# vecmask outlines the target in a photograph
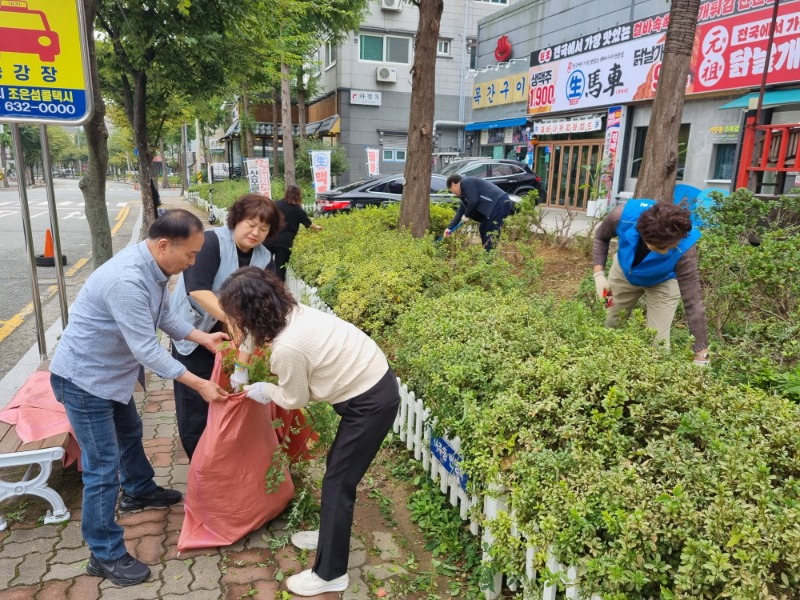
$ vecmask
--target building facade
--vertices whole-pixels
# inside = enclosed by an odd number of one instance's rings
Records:
[[[662,0],[526,0],[482,19],[478,28],[478,66],[470,83],[472,119],[465,127],[475,155],[525,159],[546,182],[546,205],[593,211],[603,208],[603,202],[630,196],[635,188],[651,113],[669,19],[668,8]],[[753,108],[742,96],[760,87],[766,62],[769,35],[773,34],[762,123],[797,123],[800,96],[800,0],[782,0],[775,20],[773,0],[710,0],[701,4],[679,139],[678,182],[702,189],[713,187],[729,190],[735,183],[746,111]],[[778,157],[779,152],[796,153],[798,131],[788,126],[785,135],[766,142],[763,165],[755,168],[761,185],[777,194],[793,186],[793,155]],[[497,61],[496,54],[500,37],[505,36],[513,49],[512,60]],[[600,190],[605,198],[594,202]],[[524,97],[514,91],[527,90]]]
[[[370,5],[369,15],[358,31],[352,32],[340,45],[322,44],[318,56],[320,95],[309,103],[308,118],[311,123],[339,116],[340,132],[333,141],[344,147],[350,164],[349,172],[341,176],[339,183],[346,183],[367,177],[367,148],[378,148],[380,152],[380,171],[381,175],[403,172],[406,159],[411,90],[411,70],[414,58],[414,44],[419,12],[414,6],[401,0],[374,0]],[[464,128],[470,117],[468,72],[476,67],[477,45],[477,24],[479,20],[513,4],[517,0],[445,0],[440,30],[436,68],[436,92],[434,134],[434,168],[439,167],[455,157],[471,153],[464,136]]]

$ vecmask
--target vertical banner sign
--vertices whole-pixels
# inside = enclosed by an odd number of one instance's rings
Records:
[[[379,175],[379,149],[375,148],[366,148],[367,156],[368,177],[374,177]]]
[[[331,151],[322,151],[316,150],[311,152],[311,157],[313,177],[316,194],[327,192],[331,190],[331,172],[330,168],[331,162]]]
[[[606,166],[601,176],[601,181],[606,190],[606,197],[597,199],[601,202],[599,208],[602,213],[609,207],[613,191],[614,177],[614,171],[616,164],[616,156],[619,145],[620,128],[622,115],[622,106],[613,106],[608,108],[606,129],[603,154],[603,161]]]
[[[260,194],[265,196],[271,198],[270,164],[268,159],[247,159],[246,162],[247,175],[250,192]]]
[[[0,0],[0,120],[69,125],[79,125],[91,118],[92,106],[91,80],[86,46],[82,0]]]

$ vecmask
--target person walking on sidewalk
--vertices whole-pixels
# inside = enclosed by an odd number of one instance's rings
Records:
[[[254,347],[271,344],[270,366],[279,383],[259,382],[244,387],[249,398],[261,403],[274,402],[285,409],[298,409],[313,401],[327,401],[341,418],[334,441],[328,453],[322,487],[320,531],[298,533],[291,539],[298,548],[317,550],[313,567],[289,578],[286,585],[293,594],[308,596],[345,590],[349,583],[347,571],[356,489],[395,420],[400,400],[397,380],[383,352],[371,338],[353,325],[336,317],[297,303],[286,291],[282,282],[272,273],[246,266],[233,273],[220,289],[220,303],[229,317],[247,337],[236,362],[247,363]]]
[[[227,318],[219,304],[217,293],[224,280],[239,267],[250,265],[265,269],[272,262],[272,255],[262,244],[271,232],[278,233],[282,221],[280,212],[272,200],[260,194],[245,194],[229,208],[226,226],[206,230],[204,244],[194,263],[180,275],[170,298],[171,308],[201,331],[221,332],[227,323]],[[176,379],[174,386],[178,431],[181,443],[190,461],[208,420],[208,404],[198,392]],[[214,352],[191,340],[172,339],[172,356],[192,372],[204,378],[210,378],[214,364]]]
[[[276,205],[284,217],[284,225],[276,236],[264,242],[264,246],[271,252],[275,259],[276,272],[282,281],[286,281],[286,269],[291,255],[293,243],[301,224],[313,231],[319,231],[324,229],[320,226],[312,223],[308,215],[302,207],[302,191],[299,186],[292,184],[286,187],[285,197],[281,200],[277,201]]]
[[[144,582],[151,570],[126,551],[122,528],[115,522],[115,506],[121,485],[120,511],[136,510],[148,507],[167,507],[180,501],[182,493],[157,486],[153,479],[154,471],[144,451],[142,423],[132,398],[137,380],[144,386],[144,367],[163,377],[176,379],[198,391],[207,402],[223,400],[228,394],[214,383],[192,374],[160,345],[157,333],[159,328],[174,339],[189,339],[213,351],[227,337],[224,333],[209,334],[194,328],[169,309],[167,286],[169,278],[192,264],[203,243],[203,224],[187,210],[171,210],[153,222],[147,239],[123,250],[96,270],[86,281],[72,307],[69,322],[58,344],[50,366],[52,388],[58,401],[63,404],[80,448],[83,474],[82,533],[91,553],[87,569],[88,574],[107,578],[120,587]]]
[[[493,183],[477,177],[463,177],[457,173],[448,177],[446,183],[448,191],[460,199],[459,207],[454,217],[444,232],[444,237],[449,237],[464,217],[480,222],[479,231],[484,248],[489,252],[493,247],[494,243],[499,236],[505,218],[513,212],[514,204],[507,193]]]
[[[645,297],[647,327],[656,330],[655,342],[666,349],[670,348],[670,330],[679,299],[683,301],[690,331],[694,337],[694,363],[701,366],[708,365],[708,337],[696,246],[701,234],[692,224],[689,210],[673,203],[663,203],[647,199],[629,200],[624,207],[617,207],[608,214],[597,229],[593,245],[594,278],[598,297],[604,299],[611,298],[606,313],[606,327],[617,327],[623,315],[627,316],[641,297]],[[618,247],[607,279],[604,272],[610,242],[613,237],[619,237]]]

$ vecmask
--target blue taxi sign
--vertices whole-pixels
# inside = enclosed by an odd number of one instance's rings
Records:
[[[80,125],[90,118],[93,109],[89,66],[82,0],[0,0],[0,121],[74,125]]]

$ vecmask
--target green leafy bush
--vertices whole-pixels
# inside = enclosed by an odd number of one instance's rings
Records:
[[[800,315],[800,195],[789,195],[773,200],[759,199],[746,189],[740,189],[703,214],[706,224],[699,247],[701,272],[710,327],[721,344],[716,349],[715,369],[731,381],[751,384],[781,392],[780,373],[800,367],[800,344],[798,340]]]
[[[536,588],[561,579],[547,570],[544,549],[550,548],[561,562],[577,566],[582,594],[598,593],[604,600],[655,598],[796,598],[800,579],[800,407],[782,397],[728,383],[718,372],[697,368],[679,352],[667,354],[651,346],[652,334],[644,328],[640,310],[619,330],[604,329],[596,303],[559,302],[534,292],[502,257],[460,240],[414,239],[393,229],[397,216],[391,209],[359,212],[327,220],[324,233],[299,236],[293,264],[340,314],[377,332],[399,375],[425,401],[438,430],[462,438],[462,453],[472,492],[484,494],[495,485],[504,489],[519,531],[535,549]],[[752,306],[734,315],[742,332],[780,341],[780,352],[797,355],[797,322],[788,297],[793,281],[749,254],[744,269],[757,265],[767,272],[752,274],[772,297],[764,297],[780,320],[755,319],[762,307]],[[526,543],[515,538],[509,513],[488,524],[496,540],[491,549],[492,565],[519,580],[525,579]],[[791,391],[797,386],[797,371],[774,370],[773,349],[763,351],[762,378]],[[761,242],[781,253],[792,252],[786,236],[773,238],[766,231]]]

